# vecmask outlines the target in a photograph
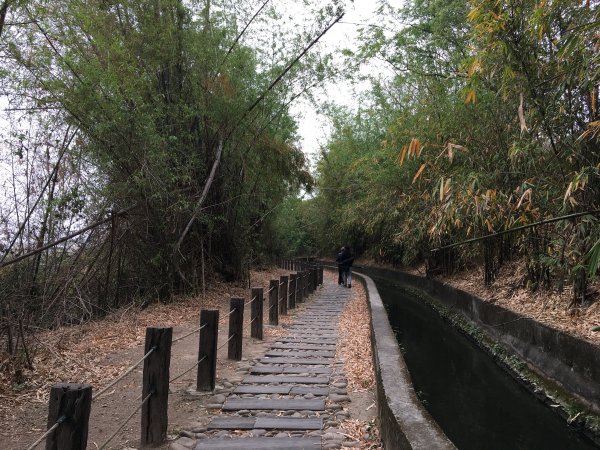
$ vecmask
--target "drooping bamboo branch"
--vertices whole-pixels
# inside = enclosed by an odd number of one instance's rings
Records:
[[[193,213],[185,228],[175,246],[175,254],[177,254],[183,241],[187,235],[192,225],[200,212],[205,201],[216,174],[216,172],[220,163],[223,151],[224,143],[223,139],[220,139],[218,145],[217,152],[209,176],[206,181],[201,195],[197,202]]]
[[[112,214],[108,217],[104,219],[91,224],[85,227],[62,238],[12,259],[6,262],[0,263],[0,268],[8,266],[35,255],[78,236],[103,224],[113,220],[113,217],[121,216],[132,210],[136,205],[135,205]]]

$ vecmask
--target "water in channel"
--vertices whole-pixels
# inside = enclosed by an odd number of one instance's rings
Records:
[[[480,349],[445,321],[427,305],[411,297],[389,281],[376,279],[376,284],[387,310],[392,327],[401,346],[416,391],[427,409],[459,450],[583,450],[600,448],[584,437],[570,429],[566,423],[546,406],[536,399]]]

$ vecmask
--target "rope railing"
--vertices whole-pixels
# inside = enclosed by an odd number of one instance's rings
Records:
[[[168,382],[171,383],[181,378],[190,372],[195,368],[203,361],[206,359],[206,355],[205,355],[192,366],[179,375],[173,378]]]
[[[258,298],[259,297],[255,296],[253,298],[244,304],[244,306],[246,306],[250,304]]]
[[[35,449],[38,445],[54,432],[66,419],[66,416],[60,416],[53,426],[46,431],[39,439],[30,446],[26,450],[31,450]]]
[[[262,339],[262,332],[264,312],[278,308],[282,299],[278,299],[267,311],[262,304],[255,305],[262,295],[264,300],[273,300],[273,291],[278,292],[278,288],[287,282],[272,281],[272,285],[263,297],[263,288],[253,288],[250,301],[245,302],[241,297],[231,297],[230,312],[221,317],[233,316],[230,320],[229,337],[217,347],[219,320],[219,312],[202,310],[199,326],[172,340],[173,327],[146,327],[146,348],[150,349],[138,360],[96,393],[92,394],[92,386],[80,384],[59,383],[51,388],[59,391],[58,397],[52,393],[49,409],[55,411],[49,421],[56,421],[37,441],[25,450],[33,450],[53,433],[64,432],[68,430],[59,427],[66,421],[63,427],[77,426],[78,430],[88,426],[89,410],[93,402],[106,395],[112,395],[117,390],[109,391],[133,372],[144,362],[144,378],[142,392],[132,404],[137,406],[101,446],[95,446],[99,450],[106,449],[113,440],[145,405],[153,410],[164,411],[168,406],[168,396],[155,395],[155,400],[148,403],[151,396],[164,390],[170,391],[169,384],[179,380],[200,366],[203,361],[216,361],[218,351],[230,344],[227,358],[239,361],[242,357],[242,339],[244,335],[244,322],[242,316],[245,306],[252,304],[252,317],[250,317],[251,337]],[[162,368],[170,366],[170,356],[169,347],[207,328],[203,335],[200,351],[205,354],[191,366],[169,380],[162,375]],[[87,414],[73,415],[52,403],[56,397],[56,402],[63,402],[62,398],[76,399],[86,405]],[[197,382],[198,391],[214,389],[215,373],[205,380]],[[152,436],[143,434],[142,439],[152,440],[146,444],[161,445],[159,434],[153,432]],[[147,414],[142,415],[142,429],[156,429],[158,425],[149,423]],[[146,381],[148,371],[149,379],[154,380],[151,385]],[[293,296],[293,291],[287,291],[288,297]],[[74,446],[64,450],[79,448]],[[151,393],[143,395],[151,389]],[[58,414],[62,415],[56,420]]]
[[[98,450],[104,450],[107,446],[127,424],[133,417],[144,405],[148,400],[154,393],[152,390],[143,400],[141,403],[128,417],[119,427],[105,442]]]
[[[200,331],[204,328],[206,327],[206,323],[198,328],[172,341],[172,344],[174,344]]]
[[[114,380],[109,385],[102,389],[92,398],[92,402],[96,400],[103,394],[120,381],[128,375],[137,367],[151,355],[158,347],[151,347],[149,351],[137,362],[133,365],[128,368],[126,372],[125,372]]]
[[[469,239],[456,243],[436,248],[430,250],[432,253],[453,248],[467,244],[483,240],[492,238],[506,234],[524,230],[538,226],[580,217],[587,215],[600,215],[600,208],[595,210],[593,210],[566,215],[552,218],[509,229],[504,230],[486,235]]]
[[[236,335],[234,332],[221,346],[220,346],[216,349],[218,350],[222,349],[225,345],[229,343]]]
[[[237,307],[236,307],[232,309],[231,309],[229,313],[225,315],[225,317],[229,317],[230,316],[236,311],[237,311]]]

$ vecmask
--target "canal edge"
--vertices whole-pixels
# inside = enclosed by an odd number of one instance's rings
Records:
[[[359,272],[353,272],[365,287],[371,318],[371,341],[377,386],[377,404],[381,438],[386,448],[402,450],[416,449],[439,450],[456,450],[455,446],[444,433],[416,396],[409,373],[375,283],[370,277]]]

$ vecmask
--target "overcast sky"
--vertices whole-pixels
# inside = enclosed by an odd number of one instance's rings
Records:
[[[345,48],[356,49],[358,24],[378,24],[374,15],[378,2],[374,0],[356,0],[346,2],[347,6],[346,13],[342,21],[334,26],[321,41],[329,48]],[[299,133],[301,137],[301,148],[313,161],[317,157],[321,145],[325,143],[330,132],[329,122],[327,118],[317,112],[313,106],[305,100],[300,99],[292,106],[292,111],[299,119]],[[326,94],[321,94],[317,97],[356,109],[357,101],[354,89],[365,89],[369,86],[364,83],[354,87],[349,83],[337,79],[335,83],[328,83],[325,88]],[[385,72],[385,68],[380,65],[371,63],[361,68],[363,72],[378,76]],[[390,4],[397,7],[403,4],[402,0],[389,0]]]

